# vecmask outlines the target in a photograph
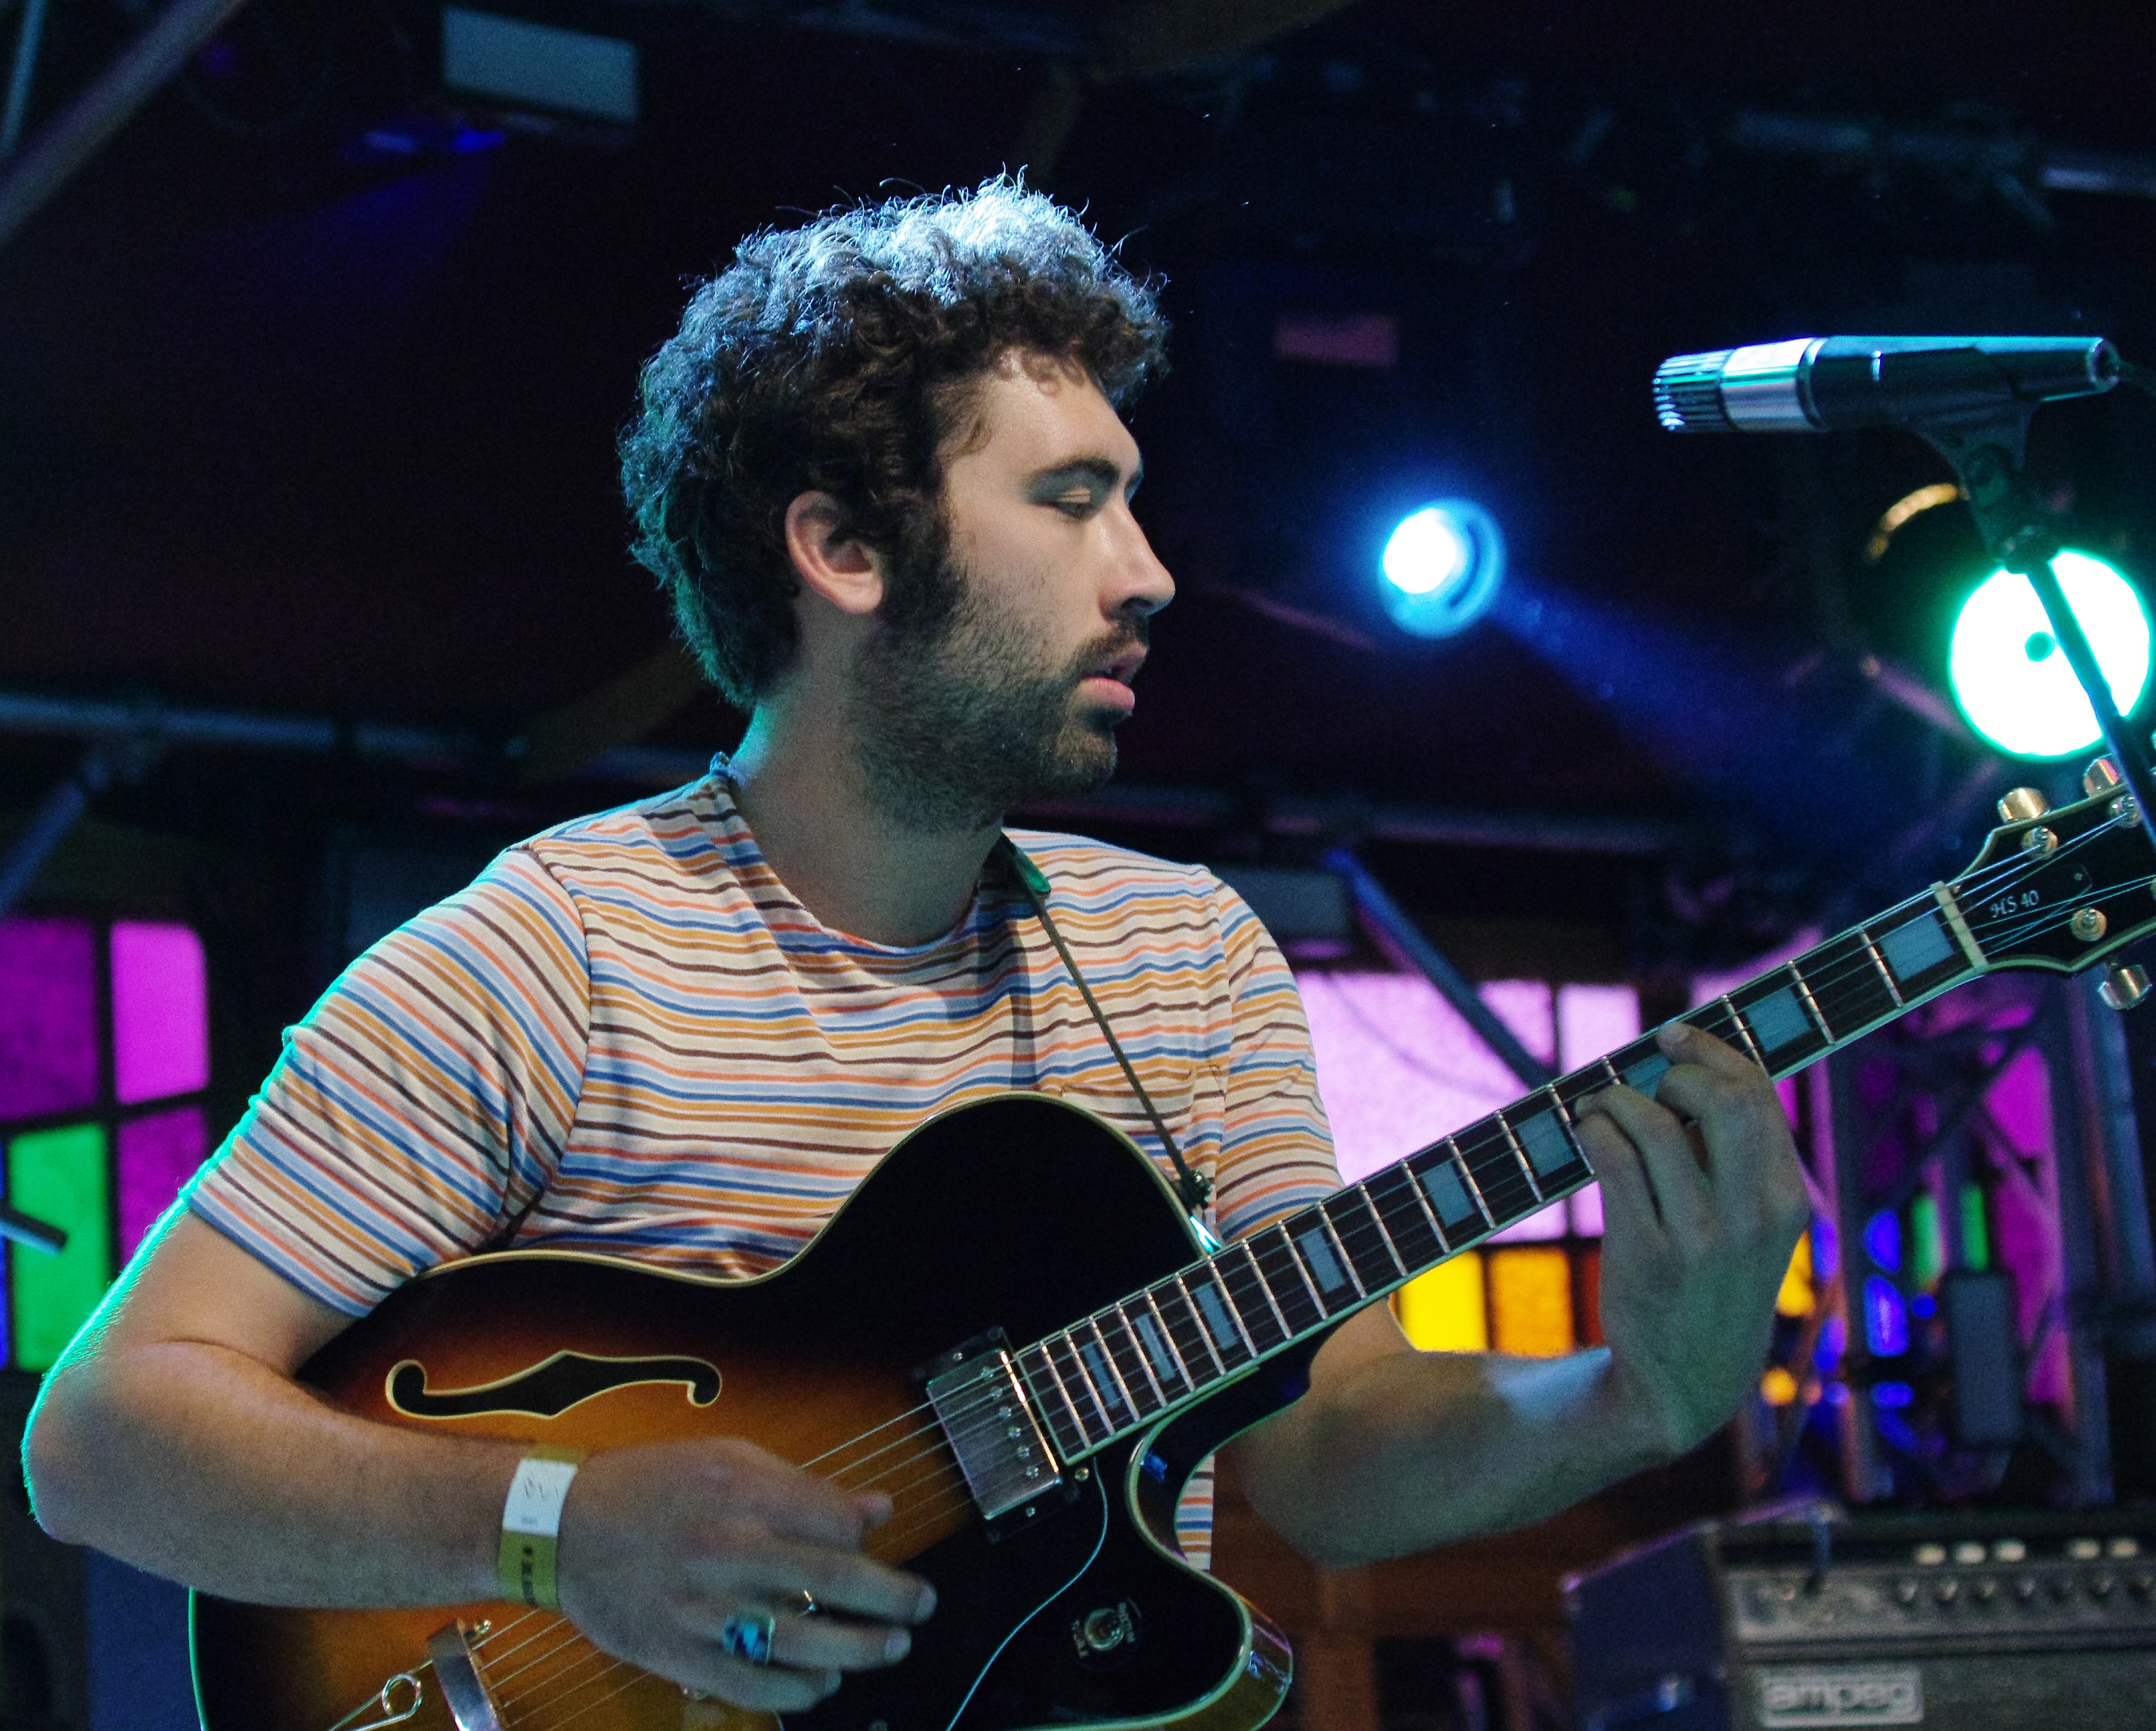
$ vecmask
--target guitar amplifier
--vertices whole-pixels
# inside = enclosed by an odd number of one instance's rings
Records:
[[[1573,1636],[1577,1723],[1584,1731],[1789,1731],[1815,1727],[1919,1726],[1942,1731],[2142,1731],[2156,1726],[2156,1512],[2118,1511],[1845,1518],[1825,1506],[1799,1518],[1697,1526],[1564,1582]]]

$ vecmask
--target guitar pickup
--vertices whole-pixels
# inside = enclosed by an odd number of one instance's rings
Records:
[[[997,1329],[964,1344],[932,1364],[926,1375],[926,1394],[993,1539],[999,1538],[1075,1498],[1077,1488],[1069,1483],[1031,1405],[1002,1330]]]

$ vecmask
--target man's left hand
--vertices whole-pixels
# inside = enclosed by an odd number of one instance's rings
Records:
[[[1773,1082],[1753,1063],[1721,1040],[1681,1024],[1663,1030],[1660,1044],[1671,1063],[1651,1099],[1626,1086],[1610,1087],[1584,1107],[1578,1132],[1602,1183],[1606,1220],[1599,1300],[1603,1332],[1612,1353],[1621,1411],[1642,1427],[1643,1440],[1655,1452],[1674,1456],[1696,1446],[1729,1418],[1756,1382],[1765,1360],[1775,1297],[1809,1214],[1805,1189],[1786,1116]]]

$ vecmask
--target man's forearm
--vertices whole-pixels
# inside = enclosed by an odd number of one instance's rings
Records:
[[[1402,1352],[1367,1358],[1238,1442],[1235,1462],[1245,1489],[1260,1513],[1308,1555],[1327,1566],[1348,1567],[1541,1519],[1623,1477],[1668,1458],[1670,1441],[1644,1431],[1618,1397],[1610,1355],[1599,1349],[1554,1360]]]
[[[520,1452],[515,1444],[418,1435],[342,1413],[242,1353],[204,1343],[169,1342],[93,1357],[62,1368],[49,1383],[25,1446],[38,1519],[59,1538],[88,1544],[191,1585],[250,1602],[341,1607],[456,1603],[490,1598],[501,1509]]]

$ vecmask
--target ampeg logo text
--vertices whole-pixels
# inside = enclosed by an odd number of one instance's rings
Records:
[[[1919,1672],[1914,1667],[1783,1668],[1758,1672],[1758,1723],[1770,1731],[1794,1728],[1911,1725],[1922,1723],[1924,1716]]]

